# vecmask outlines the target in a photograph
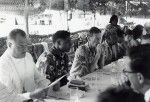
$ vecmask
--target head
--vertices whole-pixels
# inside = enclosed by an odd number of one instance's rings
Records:
[[[149,89],[150,83],[150,73],[149,75],[150,71],[150,45],[148,44],[144,44],[146,45],[141,45],[133,47],[130,48],[128,52],[129,57],[128,64],[129,66],[124,70],[124,74],[128,77],[131,83],[131,87],[136,90],[139,91],[144,92],[147,86],[148,86]]]
[[[148,22],[144,24],[144,28],[146,32],[146,34],[150,34],[150,22]]]
[[[132,30],[128,29],[125,31],[125,41],[131,41],[133,37],[132,34]]]
[[[132,30],[133,34],[133,38],[134,40],[139,39],[141,39],[143,34],[143,26],[142,25],[139,25],[135,26],[136,27]]]
[[[16,29],[12,30],[9,34],[7,38],[7,45],[11,52],[14,57],[18,57],[25,56],[27,49],[27,41],[26,34],[23,30],[19,29]]]
[[[132,89],[125,89],[121,88],[123,89],[119,88],[110,88],[108,89],[107,89],[103,92],[99,94],[97,102],[146,102],[144,100],[144,96],[142,94],[134,92]]]
[[[56,49],[60,50],[62,52],[69,52],[71,47],[71,43],[70,32],[62,30],[61,31],[57,31],[53,36],[52,38],[53,42],[54,45]]]
[[[110,22],[108,22],[114,25],[117,25],[118,21],[118,19],[117,15],[112,15],[111,19],[110,17]]]
[[[102,38],[101,34],[101,30],[96,27],[92,27],[89,31],[88,35],[87,33],[87,38],[90,45],[90,46],[95,47],[100,43]]]

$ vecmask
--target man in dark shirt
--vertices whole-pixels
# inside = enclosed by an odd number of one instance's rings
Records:
[[[43,67],[38,69],[40,69],[44,71],[40,71],[43,72],[45,74],[47,79],[48,79],[52,82],[53,82],[57,79],[68,73],[69,71],[68,65],[69,61],[68,54],[67,56],[66,52],[69,52],[71,47],[71,42],[70,33],[66,31],[57,31],[53,36],[52,41],[53,39],[53,46],[49,54],[45,54],[45,58],[46,58],[45,60],[41,60],[39,63],[39,67]],[[64,78],[64,79],[60,81],[60,86],[66,85],[67,83],[67,78]]]

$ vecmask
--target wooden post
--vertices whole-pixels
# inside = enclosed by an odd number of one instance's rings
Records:
[[[96,10],[94,13],[94,26],[96,26]]]
[[[126,9],[125,13],[126,11],[126,20],[127,20],[128,8],[128,1],[125,1]]]
[[[66,21],[67,19],[67,25],[66,23],[67,27],[67,31],[69,31],[69,23],[68,18],[69,16],[68,15],[69,13],[68,12],[70,7],[69,6],[69,1],[68,0],[64,0],[64,7],[66,8],[64,8],[66,12],[66,17],[67,15],[66,19],[67,17]]]
[[[29,19],[28,7],[29,1],[27,0],[25,0],[25,9],[24,13],[25,21],[25,28],[27,36],[28,38],[29,36],[29,26],[28,17]]]

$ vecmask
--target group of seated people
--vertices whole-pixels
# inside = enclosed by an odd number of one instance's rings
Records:
[[[115,59],[117,56],[117,46],[124,46],[124,44],[131,43],[124,40],[124,36],[122,29],[117,25],[118,19],[116,15],[113,15],[110,21],[110,24],[105,28],[104,34],[98,27],[92,27],[87,34],[87,43],[78,47],[75,53],[74,60],[70,70],[69,65],[69,58],[67,53],[70,51],[71,45],[71,36],[70,38],[71,33],[67,31],[62,30],[58,31],[52,36],[53,46],[49,52],[45,52],[41,55],[37,61],[38,64],[35,64],[31,54],[27,50],[28,40],[26,34],[23,30],[17,29],[12,30],[9,34],[7,38],[7,44],[8,48],[7,49],[0,59],[0,102],[22,102],[26,100],[35,99],[45,99],[49,93],[53,93],[54,91],[58,91],[61,87],[65,85],[71,80],[82,80],[82,77],[99,69],[104,68],[105,62],[110,53],[106,49],[106,45],[110,46],[111,51],[113,51],[112,57]],[[136,37],[133,39],[135,43],[131,46],[125,47],[130,50],[127,51],[128,60],[127,65],[128,63],[128,69],[124,69],[122,79],[120,80],[117,88],[110,88],[105,91],[98,96],[98,102],[135,102],[133,101],[140,102],[150,102],[150,71],[149,67],[150,59],[150,46],[145,39],[146,43],[142,44],[143,36],[139,34],[141,30],[141,25],[140,27],[136,27],[131,31],[141,36]],[[52,85],[50,84],[55,81],[59,78],[63,76],[63,75],[67,75],[69,77],[62,78],[64,79]],[[146,28],[148,24],[145,24],[145,29],[150,30]],[[129,34],[124,35],[126,36]],[[147,37],[144,38],[147,39]]]

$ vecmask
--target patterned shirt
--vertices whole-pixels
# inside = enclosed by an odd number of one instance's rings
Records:
[[[119,43],[121,39],[119,38],[123,38],[123,31],[122,31],[120,26],[118,25],[115,26],[111,24],[110,24],[106,26],[105,32],[103,38],[103,40],[107,40],[105,41],[110,45],[114,45],[118,43],[118,41]]]
[[[70,73],[70,77],[68,78],[76,78],[77,76],[81,77],[86,75],[90,73],[91,73],[91,71],[90,66],[92,65],[96,55],[96,49],[90,49],[88,45],[89,44],[87,44],[80,46],[76,51],[75,56],[71,69]],[[100,62],[103,62],[103,55],[105,55],[101,53],[101,55],[100,59],[98,63],[98,64],[100,68],[102,63]]]
[[[51,51],[50,50],[50,54],[46,55],[46,59],[45,60],[41,60],[41,62],[39,62],[39,66],[43,67],[42,69],[40,68],[37,69],[44,70],[40,72],[44,72],[42,73],[46,74],[46,78],[50,80],[52,82],[64,75],[68,73],[69,71],[68,65],[69,61],[68,55],[66,53],[62,53],[54,47],[53,47]],[[65,82],[64,82],[63,85],[67,83]]]

